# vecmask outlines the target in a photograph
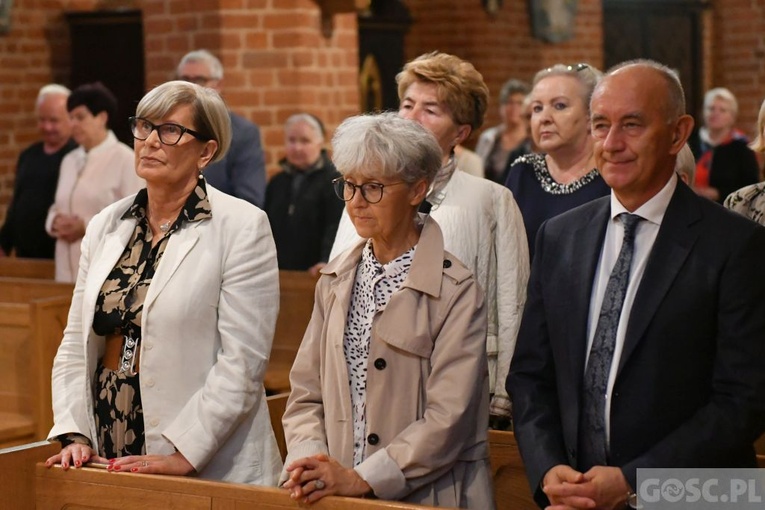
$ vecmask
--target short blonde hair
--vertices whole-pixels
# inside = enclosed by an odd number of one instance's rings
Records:
[[[704,98],[704,109],[709,108],[715,99],[722,99],[730,105],[733,117],[736,118],[738,113],[738,103],[736,97],[729,89],[722,87],[717,87],[706,92]]]
[[[765,140],[763,137],[763,131],[765,128],[765,101],[764,99],[760,107],[757,122],[757,132],[756,137],[750,145],[750,147],[753,151],[762,153],[765,152]]]
[[[227,108],[223,100],[215,90],[191,83],[179,80],[167,82],[156,87],[150,91],[142,98],[137,107],[136,116],[149,119],[161,119],[180,106],[187,105],[192,108],[192,121],[194,125],[193,129],[208,139],[215,140],[218,144],[218,148],[210,163],[222,160],[230,146],[232,133],[231,122]]]
[[[590,101],[596,86],[604,75],[600,70],[586,63],[581,63],[573,65],[565,65],[560,63],[539,71],[535,75],[532,81],[532,90],[542,80],[549,77],[558,76],[565,76],[573,78],[581,84],[583,92],[582,98],[584,102],[585,108],[589,113],[590,105]]]
[[[438,99],[446,105],[450,112],[453,121],[460,125],[469,125],[473,131],[477,130],[483,123],[488,104],[489,90],[481,75],[472,64],[453,55],[437,52],[433,52],[419,56],[406,64],[401,72],[396,76],[399,100],[403,100],[405,93],[413,83],[420,82],[436,84]]]

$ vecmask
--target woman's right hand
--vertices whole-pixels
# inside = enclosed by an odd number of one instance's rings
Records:
[[[65,447],[57,454],[47,459],[45,464],[48,469],[59,462],[64,470],[68,470],[71,465],[78,469],[88,462],[95,462],[108,464],[109,460],[103,457],[98,456],[97,454],[89,445],[77,443],[72,443]]]

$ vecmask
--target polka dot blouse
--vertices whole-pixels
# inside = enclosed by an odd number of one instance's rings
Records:
[[[374,316],[385,309],[393,293],[399,289],[409,272],[415,248],[411,249],[387,264],[381,264],[375,257],[372,250],[372,242],[370,239],[363,250],[360,264],[356,273],[344,334],[344,350],[349,376],[354,436],[354,467],[365,459],[366,427],[366,391],[367,369],[372,324]]]

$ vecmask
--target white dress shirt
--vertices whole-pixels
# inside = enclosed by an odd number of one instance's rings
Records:
[[[605,408],[605,421],[607,442],[610,438],[610,408],[612,392],[623,348],[632,306],[652,248],[668,205],[677,185],[677,177],[675,172],[661,191],[632,213],[644,219],[637,224],[629,282],[622,308],[617,331],[615,347],[608,380]],[[618,216],[623,213],[631,213],[619,201],[612,190],[611,195],[611,219],[608,224],[604,242],[595,276],[589,311],[588,326],[587,360],[591,349],[606,287],[622,245],[624,233],[624,227]]]

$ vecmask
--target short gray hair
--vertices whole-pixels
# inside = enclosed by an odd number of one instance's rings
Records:
[[[689,186],[694,187],[696,163],[692,150],[686,142],[676,157],[675,170],[678,174],[685,175]]]
[[[53,83],[43,86],[39,91],[36,100],[36,105],[39,106],[45,97],[51,95],[60,95],[67,98],[71,95],[71,90],[63,85]]]
[[[397,113],[387,112],[374,115],[360,115],[351,117],[342,122],[335,132],[332,140],[333,152],[333,161],[338,171],[344,176],[356,171],[369,178],[398,178],[410,184],[424,178],[430,186],[442,163],[442,151],[433,134],[416,122],[399,117]]]
[[[606,76],[612,75],[617,71],[623,68],[631,66],[637,66],[646,67],[657,71],[667,84],[669,105],[667,105],[670,122],[677,119],[686,113],[686,107],[684,90],[677,72],[671,68],[665,65],[650,59],[635,59],[623,62],[614,66],[606,72]]]
[[[603,74],[600,70],[586,63],[581,63],[573,65],[565,65],[559,63],[537,72],[532,81],[532,89],[543,79],[554,76],[567,76],[576,79],[581,85],[584,91],[583,98],[585,108],[589,113],[589,106],[592,95]]]
[[[201,49],[187,53],[181,60],[177,68],[177,75],[180,76],[182,67],[188,63],[195,63],[200,62],[206,64],[210,73],[210,77],[215,80],[223,80],[223,67],[219,59],[206,49]]]
[[[511,79],[504,83],[500,91],[499,100],[500,105],[505,105],[513,95],[520,94],[527,96],[530,91],[529,83],[516,79]]]
[[[716,99],[721,99],[725,101],[730,105],[734,119],[737,115],[738,111],[738,103],[736,97],[729,89],[722,87],[718,87],[709,90],[705,93],[703,105],[705,109],[710,107],[712,102]]]
[[[223,158],[231,143],[231,122],[227,107],[221,97],[215,90],[191,83],[178,80],[167,82],[156,87],[150,91],[142,98],[137,107],[136,116],[149,119],[161,119],[180,106],[187,105],[192,108],[192,120],[195,130],[205,137],[218,142],[218,148],[211,162],[216,162]]]
[[[319,137],[322,143],[325,138],[325,133],[323,125],[317,117],[307,113],[297,113],[299,114],[294,114],[287,119],[284,126],[285,131],[295,124],[302,122],[310,126]]]

